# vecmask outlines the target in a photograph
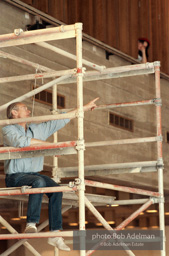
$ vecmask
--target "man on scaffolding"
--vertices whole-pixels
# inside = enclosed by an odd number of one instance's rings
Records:
[[[38,143],[44,144],[48,137],[49,137],[57,131],[64,127],[71,119],[55,120],[49,121],[37,124],[27,124],[26,118],[29,117],[31,112],[24,103],[20,102],[15,102],[8,106],[7,111],[7,117],[10,119],[15,119],[24,118],[25,120],[24,122],[12,125],[5,126],[2,130],[3,134],[4,146],[9,147],[27,147]],[[52,187],[59,186],[54,180],[47,176],[40,174],[43,169],[44,156],[30,158],[14,159],[6,160],[4,164],[4,168],[6,176],[5,181],[7,187],[15,187],[30,186],[33,188]],[[48,210],[49,214],[49,230],[56,232],[62,230],[62,216],[61,212],[62,204],[62,192],[57,192],[53,193],[47,193],[49,200]],[[33,233],[37,232],[36,224],[39,223],[40,218],[41,206],[43,194],[30,194],[29,197],[27,212],[27,222],[25,230],[25,233]],[[70,251],[70,249],[64,242],[63,237],[55,237],[53,238],[48,238],[48,243],[56,247],[61,250]],[[96,106],[95,101],[99,98],[96,98],[84,106],[82,110],[86,111],[94,109]],[[78,110],[74,110],[70,112],[75,112]]]

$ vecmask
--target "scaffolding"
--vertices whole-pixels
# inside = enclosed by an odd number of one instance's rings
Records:
[[[78,122],[78,137],[76,141],[61,142],[57,143],[57,134],[54,135],[54,143],[44,144],[22,148],[0,147],[0,160],[53,155],[53,176],[57,180],[63,177],[79,177],[68,185],[55,188],[41,188],[39,189],[26,187],[16,188],[4,188],[0,189],[0,197],[5,198],[9,197],[19,199],[19,196],[23,196],[27,194],[53,192],[64,191],[63,204],[67,205],[63,208],[62,212],[69,210],[73,204],[77,206],[77,197],[79,200],[79,230],[85,230],[85,206],[91,211],[107,230],[112,230],[112,228],[106,221],[94,206],[115,203],[123,205],[128,204],[144,204],[114,229],[121,230],[130,222],[151,205],[155,203],[159,203],[159,216],[160,228],[163,232],[163,248],[161,251],[161,256],[166,256],[165,245],[164,201],[163,182],[162,134],[161,119],[160,73],[160,63],[158,62],[125,66],[123,67],[107,68],[103,66],[99,66],[82,58],[82,23],[62,26],[40,30],[23,32],[23,29],[16,29],[13,33],[0,36],[0,48],[23,45],[34,43],[36,45],[60,54],[76,61],[76,68],[68,70],[55,71],[46,67],[0,50],[0,56],[34,68],[40,68],[42,72],[34,74],[16,76],[0,78],[0,83],[47,78],[52,78],[53,80],[32,91],[5,104],[0,106],[0,111],[5,110],[11,103],[29,98],[43,90],[51,87],[53,91],[53,114],[45,116],[31,117],[24,119],[0,120],[0,125],[15,124],[19,122],[39,122],[51,120],[71,118],[77,118]],[[130,106],[155,105],[156,109],[156,130],[157,132],[155,137],[129,139],[84,143],[84,125],[83,96],[83,81],[92,81],[104,79],[108,79],[146,74],[151,74],[155,73],[155,88],[156,94],[154,99],[140,101],[119,103],[97,106],[96,110]],[[157,146],[157,161],[151,161],[111,164],[84,166],[84,153],[85,147],[120,145],[135,143],[144,143],[146,142],[156,142]],[[158,192],[155,192],[141,189],[109,184],[93,181],[85,180],[85,176],[99,175],[103,174],[104,169],[104,174],[125,173],[137,173],[158,171]],[[64,236],[62,237],[73,237],[73,231],[63,231],[58,233],[50,232],[43,232],[35,234],[19,234],[0,216],[0,221],[12,234],[0,235],[0,240],[9,239],[22,239],[1,255],[8,255],[22,244],[28,248],[34,255],[40,255],[26,240],[32,238]],[[77,111],[72,113],[58,113],[57,106],[57,84],[64,84],[73,83],[77,81]],[[147,196],[147,199],[127,200],[115,200],[115,198],[106,196],[99,197],[96,195],[85,194],[85,186],[99,187],[107,189],[127,192]],[[63,39],[69,38],[76,38],[76,55],[71,54],[51,45],[47,43],[47,41]],[[68,155],[71,154],[78,154],[78,167],[59,168],[55,155]],[[91,255],[95,249],[89,251],[81,250],[80,255]],[[38,227],[38,232],[48,225],[48,220]],[[95,69],[86,72],[83,64],[88,67]],[[135,255],[129,250],[125,250],[128,255]],[[72,205],[68,207],[69,201],[70,197],[72,200]]]

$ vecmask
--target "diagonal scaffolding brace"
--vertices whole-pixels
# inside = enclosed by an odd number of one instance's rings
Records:
[[[27,239],[23,239],[17,242],[4,252],[0,255],[3,256],[7,256],[9,255],[18,248],[22,245],[24,245],[29,251],[33,253],[33,255],[37,256],[41,256],[40,255],[27,241]],[[4,225],[11,233],[16,234],[17,234],[17,231],[13,229],[13,227],[9,225],[10,224],[6,222],[2,216],[0,216],[0,223]],[[42,223],[42,224],[38,226],[37,231],[39,232],[45,228],[47,225],[48,227],[49,222],[48,220]],[[62,209],[62,214],[69,210],[70,208],[71,210],[71,206],[67,206]]]

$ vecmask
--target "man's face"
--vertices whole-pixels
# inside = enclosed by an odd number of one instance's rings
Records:
[[[26,118],[30,116],[31,111],[29,110],[28,109],[26,105],[22,103],[19,103],[13,111],[13,114],[14,118]]]

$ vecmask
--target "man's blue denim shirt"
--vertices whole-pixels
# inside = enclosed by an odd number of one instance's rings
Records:
[[[26,132],[23,127],[17,124],[13,125],[9,125],[2,128],[4,146],[7,147],[25,147],[30,146],[30,142],[32,138],[33,138],[46,141],[46,139],[52,135],[54,133],[65,126],[70,120],[68,119],[64,119],[62,120],[54,120],[38,124],[31,124],[28,126]],[[5,160],[4,167],[5,173],[8,174],[18,173],[25,172],[23,173],[32,172],[38,172],[44,169],[43,168],[44,157],[43,156],[41,157],[27,158],[17,159]]]

